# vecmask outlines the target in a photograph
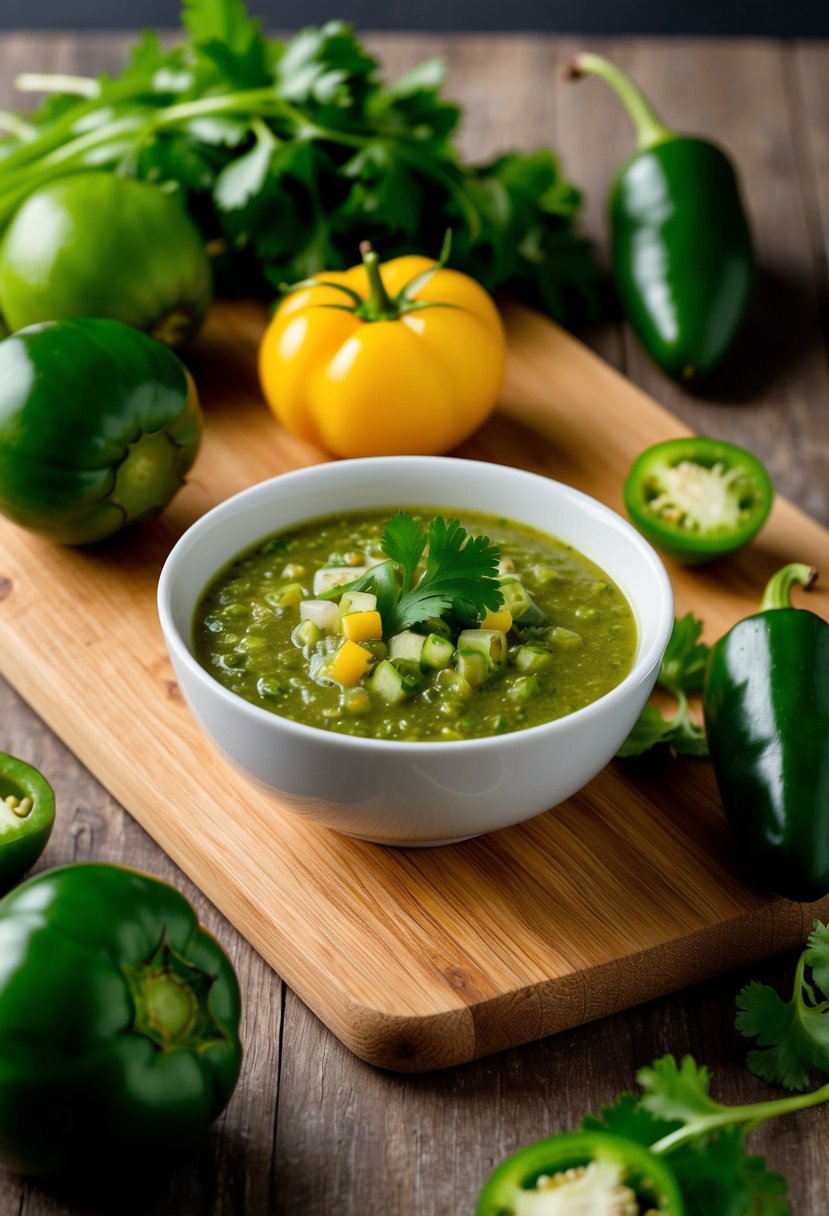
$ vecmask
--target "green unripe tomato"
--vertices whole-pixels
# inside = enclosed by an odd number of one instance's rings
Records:
[[[187,370],[171,350],[136,330],[115,320],[83,318],[48,322],[26,328],[0,342],[0,512],[21,525],[62,543],[83,544],[103,539],[131,523],[157,514],[179,489],[194,460],[201,435],[201,413],[195,387]]]
[[[191,339],[200,327],[211,301],[211,269],[202,237],[177,197],[155,185],[102,172],[89,172],[60,179],[31,194],[15,214],[0,244],[0,311],[12,331],[38,322],[70,317],[110,317],[129,324],[174,347]]]

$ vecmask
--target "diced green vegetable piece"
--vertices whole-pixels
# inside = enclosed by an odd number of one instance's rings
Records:
[[[388,657],[388,646],[380,639],[370,639],[359,643],[371,653],[373,657],[379,660],[384,659]]]
[[[444,638],[451,638],[452,631],[448,623],[439,618],[433,617],[424,622],[424,626],[428,628],[428,633],[432,634],[436,634]]]
[[[397,704],[407,699],[411,694],[406,688],[404,676],[389,660],[382,660],[377,666],[367,682],[367,686],[372,694],[380,697],[390,704]]]
[[[515,623],[520,626],[529,625],[540,625],[549,623],[545,613],[540,609],[524,586],[516,580],[508,578],[501,580],[501,589],[504,606],[509,610]]]
[[[504,669],[507,662],[507,643],[506,634],[501,631],[482,629],[463,630],[458,637],[458,650],[479,652],[485,659],[488,667],[488,673],[493,674]]]
[[[394,659],[393,664],[403,678],[406,691],[410,693],[416,693],[421,691],[426,687],[427,677],[423,673],[418,662],[406,659]]]
[[[576,608],[574,614],[579,620],[593,620],[597,618],[598,613],[595,607],[589,606],[581,606]]]
[[[340,601],[339,609],[341,617],[355,612],[372,611],[376,610],[377,598],[374,594],[367,592],[350,591],[343,594]]]
[[[392,660],[402,659],[411,661],[420,664],[421,656],[425,641],[424,635],[407,630],[389,638],[389,655]]]
[[[319,627],[311,619],[305,619],[292,630],[291,639],[295,646],[302,648],[316,645],[321,639],[323,635]]]
[[[430,633],[425,639],[420,656],[421,667],[432,670],[441,670],[450,666],[454,654],[455,648],[450,640],[435,633]]]
[[[477,650],[467,649],[460,649],[455,652],[454,659],[457,673],[465,679],[472,688],[482,685],[490,674],[488,661],[484,654]]]
[[[556,649],[574,649],[583,645],[583,639],[578,633],[560,626],[552,626],[544,632],[543,636],[546,643]]]
[[[466,700],[472,695],[472,687],[468,680],[453,669],[444,669],[437,674],[435,681],[435,685],[445,697]]]
[[[513,700],[521,704],[527,701],[539,691],[539,687],[537,677],[533,674],[520,676],[509,685],[508,694]]]
[[[552,656],[549,651],[539,646],[529,643],[520,645],[513,653],[512,657],[514,665],[522,672],[531,673],[540,671],[552,662]]]

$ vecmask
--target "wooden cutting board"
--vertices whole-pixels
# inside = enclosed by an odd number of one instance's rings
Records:
[[[214,503],[259,480],[323,457],[284,433],[262,404],[255,373],[255,350],[266,318],[256,305],[218,308],[191,362],[206,408],[206,440],[189,484],[160,520],[88,550],[60,549],[0,519],[0,667],[5,676],[350,1049],[369,1062],[396,1070],[419,1071],[453,1065],[602,1016],[802,942],[813,914],[829,915],[829,901],[807,908],[765,895],[743,879],[707,762],[682,760],[647,778],[615,762],[571,801],[523,825],[468,842],[431,850],[396,850],[353,841],[301,821],[237,775],[213,750],[192,720],[173,679],[155,615],[155,585],[164,557],[183,530]],[[511,354],[501,408],[460,454],[524,467],[561,479],[621,510],[622,479],[639,450],[658,440],[687,432],[680,423],[559,327],[526,309],[511,305],[506,312]],[[701,571],[671,567],[679,614],[692,609],[705,620],[710,640],[754,608],[767,576],[790,559],[810,562],[826,572],[824,586],[811,595],[808,606],[829,617],[829,533],[784,501],[778,501],[761,538],[739,556]]]

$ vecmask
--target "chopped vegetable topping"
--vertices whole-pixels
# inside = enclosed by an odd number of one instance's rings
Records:
[[[389,560],[374,567],[356,581],[347,583],[344,590],[355,591],[372,590],[376,596],[386,635],[396,634],[433,616],[441,617],[452,611],[476,615],[501,608],[502,598],[496,575],[500,553],[487,537],[469,535],[458,520],[436,517],[430,521],[427,535],[421,522],[405,511],[399,511],[387,524],[383,531],[382,546]],[[415,582],[416,571],[429,543],[424,570]],[[320,594],[332,595],[331,589]]]

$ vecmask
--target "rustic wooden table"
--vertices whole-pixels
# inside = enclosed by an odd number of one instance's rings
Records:
[[[236,963],[245,998],[245,1063],[237,1093],[200,1154],[159,1185],[137,1192],[135,1184],[92,1198],[34,1185],[0,1173],[0,1216],[56,1216],[60,1213],[151,1213],[155,1216],[334,1216],[461,1216],[472,1212],[478,1188],[494,1163],[525,1142],[575,1126],[581,1117],[632,1084],[635,1068],[665,1051],[692,1052],[715,1069],[715,1091],[725,1101],[751,1101],[768,1092],[745,1071],[733,1021],[734,995],[748,975],[733,975],[553,1038],[444,1073],[403,1077],[379,1072],[357,1060],[330,1034],[7,685],[0,682],[0,748],[25,757],[48,773],[59,798],[59,822],[40,867],[89,858],[131,864],[170,880],[189,896]],[[767,462],[779,490],[829,525],[829,371],[825,330],[829,297],[829,45],[728,41],[640,40],[587,42],[633,72],[674,125],[721,139],[739,163],[762,268],[753,315],[735,356],[703,400],[670,385],[648,361],[624,325],[608,324],[583,336],[594,348],[698,430],[749,445]],[[451,92],[466,105],[465,149],[472,157],[510,146],[559,148],[566,171],[587,193],[584,228],[606,252],[602,203],[612,172],[632,147],[627,122],[606,90],[598,84],[564,85],[555,70],[587,41],[547,36],[387,35],[369,39],[393,75],[434,53],[446,56]],[[752,1146],[788,1175],[796,1216],[820,1216],[829,1210],[829,1174],[825,1148],[829,1114],[823,1107],[757,1132]],[[118,68],[128,40],[121,36],[14,35],[0,39],[0,105],[14,104],[12,80],[20,70],[80,72]],[[751,968],[751,975],[773,983],[789,974],[791,959]],[[90,1176],[95,1174],[95,1128],[89,1128]]]

